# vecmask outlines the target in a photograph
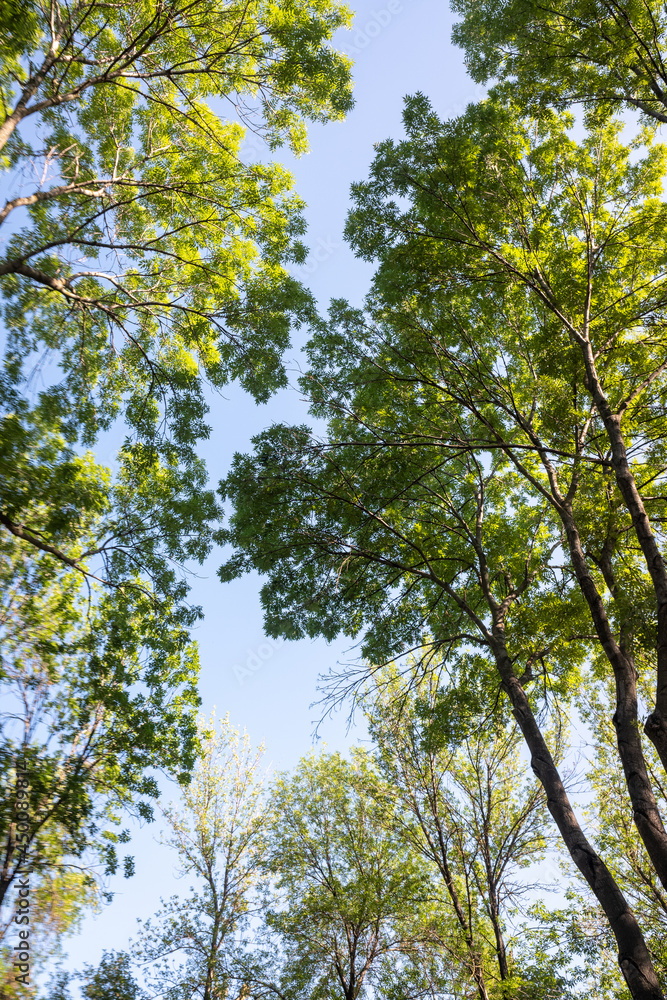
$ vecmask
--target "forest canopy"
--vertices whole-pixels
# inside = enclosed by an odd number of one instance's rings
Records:
[[[303,204],[275,154],[305,151],[308,123],[340,120],[351,108],[351,61],[335,48],[352,14],[335,0],[20,3],[0,13],[3,168],[8,182],[0,278],[6,348],[0,391],[0,541],[2,680],[9,699],[1,751],[9,783],[2,805],[3,885],[11,925],[23,843],[32,851],[44,947],[77,922],[121,864],[127,815],[160,816],[188,891],[167,899],[122,952],[51,980],[49,1000],[83,997],[321,1000],[626,998],[664,1000],[667,989],[667,569],[665,562],[667,404],[667,154],[658,128],[667,118],[664,9],[655,3],[566,0],[547,10],[521,0],[453,2],[454,38],[486,96],[450,118],[423,92],[405,97],[402,135],[376,142],[368,176],[353,185],[344,238],[375,273],[362,308],[339,295],[325,312],[289,269],[305,260]],[[224,718],[198,716],[196,620],[183,570],[206,557],[215,543],[226,546],[221,581],[258,572],[267,635],[289,639],[347,636],[361,651],[356,665],[324,677],[324,704],[363,716],[369,739],[347,753],[311,752],[291,770],[265,775],[258,750]],[[307,337],[297,386],[310,414],[300,423],[277,422],[254,438],[213,492],[198,448],[220,430],[207,422],[210,393],[235,380],[259,402],[289,383],[283,356],[296,327]],[[267,162],[251,162],[242,151],[249,132],[266,142]],[[163,805],[158,778],[178,780],[177,803]],[[5,981],[18,997],[35,993],[13,978],[6,945]],[[28,833],[18,835],[18,802],[29,798]],[[114,440],[114,462],[99,462],[100,441]],[[39,366],[48,374],[37,393],[31,379]],[[62,883],[64,905],[48,907]]]

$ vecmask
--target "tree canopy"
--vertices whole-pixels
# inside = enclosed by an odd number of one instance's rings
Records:
[[[4,344],[0,373],[0,559],[5,595],[1,681],[10,705],[1,748],[9,777],[26,762],[33,798],[30,843],[43,865],[105,841],[96,816],[153,795],[155,767],[185,782],[196,756],[197,656],[188,634],[200,612],[189,604],[185,565],[206,558],[219,510],[196,447],[211,432],[206,419],[210,394],[233,379],[261,401],[286,382],[281,360],[293,328],[313,313],[310,293],[288,274],[289,264],[304,259],[302,204],[289,173],[270,157],[282,145],[298,154],[306,149],[308,125],[341,118],[351,106],[350,62],[332,46],[332,34],[352,16],[338,0],[295,0],[289,3],[186,0],[100,2],[13,0],[0,10],[0,163],[6,191],[1,207],[0,304]],[[12,821],[15,804],[10,779],[3,802],[4,893],[17,863]],[[266,162],[251,162],[242,145],[249,131],[265,143]],[[41,850],[48,840],[62,834],[62,853]]]
[[[193,445],[208,434],[204,383],[217,387],[236,377],[261,400],[285,381],[280,360],[292,325],[309,313],[310,297],[286,272],[286,263],[303,258],[301,202],[291,191],[291,177],[279,164],[245,163],[240,149],[248,127],[264,135],[270,148],[287,142],[296,152],[304,149],[306,122],[340,117],[350,106],[348,62],[328,45],[332,32],[350,16],[338,3],[242,4],[218,3],[24,4],[21,30],[3,50],[0,75],[4,112],[0,133],[6,176],[15,189],[0,212],[7,236],[0,266],[0,288],[7,339],[1,390],[4,447],[2,527],[86,571],[89,547],[77,550],[85,514],[101,512],[111,491],[116,524],[100,523],[93,554],[111,558],[104,573],[116,579],[111,552],[126,546],[141,566],[145,549],[165,544],[168,559],[177,536],[194,537],[187,555],[202,556],[213,511]],[[120,418],[124,443],[119,451],[115,495],[97,470],[87,490],[72,466],[72,446],[92,444]],[[46,387],[34,394],[31,388],[35,365],[47,367]],[[43,507],[28,510],[27,496]],[[51,450],[47,467],[39,450]]]
[[[464,49],[467,68],[477,82],[499,80],[508,85],[508,92],[518,84],[521,99],[535,108],[553,106],[560,108],[575,104],[603,117],[611,111],[627,108],[640,112],[642,118],[653,125],[667,121],[667,75],[665,65],[665,7],[654,0],[619,0],[558,0],[547,5],[538,5],[526,0],[452,0],[451,9],[463,19],[454,27],[453,40]]]
[[[377,270],[363,309],[336,298],[326,319],[288,268],[305,258],[303,206],[284,167],[249,157],[243,140],[255,132],[268,150],[305,151],[308,123],[336,120],[351,107],[350,65],[331,40],[352,14],[339,0],[118,0],[9,0],[0,12],[0,162],[9,192],[1,209],[0,295],[5,346],[0,377],[0,684],[7,697],[0,750],[9,781],[0,803],[1,902],[30,851],[41,906],[50,885],[63,887],[64,902],[47,913],[64,930],[75,925],[101,871],[116,871],[124,811],[150,819],[158,769],[182,782],[181,810],[164,810],[183,869],[197,883],[186,900],[172,899],[140,933],[157,988],[168,996],[346,1000],[473,996],[486,1000],[586,996],[663,1000],[667,989],[667,816],[667,636],[666,494],[667,156],[656,127],[667,120],[666,11],[652,1],[560,0],[546,8],[520,0],[453,0],[455,36],[475,80],[493,85],[486,98],[447,121],[421,92],[405,99],[404,139],[378,143],[368,179],[354,185],[345,238]],[[233,547],[220,578],[259,571],[268,634],[290,638],[346,635],[359,644],[361,664],[328,677],[330,699],[350,698],[367,712],[371,749],[310,756],[276,778],[266,799],[257,776],[258,758],[225,723],[219,733],[195,723],[197,658],[183,566],[205,558],[215,540]],[[197,447],[208,435],[208,394],[235,379],[260,402],[287,382],[281,358],[295,326],[311,330],[300,387],[321,430],[278,423],[255,438],[253,453],[237,456],[218,493],[233,506],[225,527]],[[533,903],[528,928],[520,875],[541,861],[549,844],[547,812],[564,848],[569,893],[561,909]],[[85,996],[145,995],[127,955],[109,955],[83,974]],[[567,773],[572,711],[590,728],[587,804],[573,801]],[[53,996],[67,996],[67,977],[59,978]]]
[[[637,671],[656,699],[645,730],[663,758],[663,638],[662,479],[664,472],[662,315],[665,303],[665,208],[661,193],[665,153],[645,134],[624,146],[618,123],[604,121],[577,143],[562,116],[522,117],[521,109],[497,98],[472,107],[459,119],[443,123],[421,95],[406,102],[406,141],[381,143],[368,182],[357,184],[346,234],[359,254],[379,264],[365,313],[338,302],[309,344],[310,367],[300,383],[329,429],[321,440],[304,427],[277,426],[257,437],[253,456],[239,456],[221,490],[235,503],[225,538],[238,547],[222,578],[253,568],[270,576],[263,593],[269,634],[360,635],[363,652],[374,664],[425,647],[446,657],[452,710],[494,706],[503,691],[519,724],[560,833],[615,930],[621,966],[634,997],[662,995],[639,926],[620,888],[577,821],[537,717],[552,697],[574,694],[587,657],[614,679],[617,745],[638,830],[660,879],[666,879],[667,841],[638,728]]]
[[[296,1000],[308,997],[354,1000],[367,994],[384,958],[401,950],[409,918],[420,910],[428,896],[426,877],[406,844],[392,835],[387,819],[392,810],[388,798],[371,794],[369,765],[360,752],[349,762],[336,754],[303,759],[293,774],[281,775],[272,791],[273,818],[267,847],[266,868],[275,881],[275,901],[267,916],[269,927],[276,932],[286,952],[280,981],[281,989]]]
[[[266,809],[259,766],[264,749],[253,750],[247,738],[232,727],[227,717],[218,721],[214,715],[210,719],[200,718],[201,754],[193,773],[192,781],[181,793],[180,805],[163,810],[169,829],[168,844],[176,851],[181,876],[194,879],[188,895],[163,900],[161,910],[140,928],[138,950],[152,991],[158,990],[172,1000],[201,996],[203,1000],[211,1000],[223,993],[228,996],[244,996],[239,974],[242,935],[252,914],[265,840]]]

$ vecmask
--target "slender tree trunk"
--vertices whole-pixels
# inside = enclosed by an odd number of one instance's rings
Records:
[[[219,930],[223,917],[223,906],[220,906],[217,897],[215,882],[213,878],[208,878],[209,884],[212,891],[212,897],[214,901],[214,919],[210,939],[210,947],[206,959],[206,970],[202,1000],[213,1000],[216,981],[216,969],[218,956],[223,940]]]
[[[467,919],[450,870],[446,844],[437,810],[435,796],[431,807],[434,817],[438,834],[438,848],[434,852],[436,862],[440,871],[464,937],[469,958],[471,974],[476,986],[480,1000],[489,1000],[482,967],[479,957],[479,952],[475,949],[472,930]],[[430,843],[430,837],[423,823],[420,815],[417,816]]]
[[[613,876],[585,836],[576,818],[554,761],[538,725],[524,690],[515,674],[505,646],[504,632],[495,625],[493,650],[504,689],[509,697],[516,718],[531,755],[531,766],[546,792],[548,807],[575,864],[587,882],[603,910],[613,933],[618,947],[618,962],[633,1000],[665,1000],[660,986],[643,935],[635,917]]]
[[[496,953],[500,978],[502,983],[509,979],[509,970],[505,943],[500,921],[499,908],[495,886],[489,879],[489,888],[490,910],[489,914],[493,929],[496,945]]]
[[[626,650],[621,647],[613,634],[601,596],[591,575],[583,550],[570,504],[562,501],[559,505],[560,514],[566,533],[571,561],[581,591],[588,605],[595,629],[614,674],[616,690],[616,708],[613,719],[617,737],[617,745],[633,810],[633,819],[660,881],[667,889],[667,834],[656,802],[643,751],[639,730],[636,679],[636,672],[633,660]]]
[[[619,415],[613,412],[598,377],[591,344],[588,338],[581,346],[583,352],[589,391],[604,425],[611,449],[612,463],[617,484],[626,507],[631,517],[634,530],[653,584],[657,608],[657,669],[655,706],[646,723],[644,731],[656,748],[664,768],[667,772],[667,569],[629,463]]]

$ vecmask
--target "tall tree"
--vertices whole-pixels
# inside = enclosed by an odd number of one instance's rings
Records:
[[[218,721],[200,719],[202,752],[189,785],[182,791],[180,808],[167,808],[164,813],[170,829],[168,844],[175,849],[182,875],[194,879],[189,895],[172,897],[153,918],[142,925],[139,943],[146,979],[163,995],[173,999],[199,997],[203,1000],[244,995],[242,978],[237,983],[241,930],[251,911],[260,870],[266,811],[259,768],[263,749],[256,750],[230,724],[228,716]]]
[[[441,122],[420,94],[406,104],[406,141],[381,143],[369,182],[357,185],[347,235],[359,254],[379,264],[366,316],[338,302],[310,345],[311,368],[301,381],[317,416],[328,419],[328,434],[321,442],[304,427],[275,427],[257,438],[255,456],[239,456],[222,489],[236,505],[226,537],[238,550],[221,573],[225,579],[252,567],[271,577],[262,594],[272,635],[362,635],[362,652],[376,664],[427,643],[447,659],[455,705],[475,695],[491,711],[500,691],[508,697],[562,838],[614,931],[622,970],[633,998],[664,996],[635,915],[617,882],[577,820],[539,718],[552,692],[567,699],[578,688],[578,673],[587,655],[600,650],[615,686],[613,725],[633,818],[659,880],[667,883],[667,837],[642,746],[636,676],[643,673],[655,699],[646,732],[660,752],[665,689],[663,633],[664,315],[666,300],[667,214],[660,195],[665,162],[662,148],[621,145],[618,125],[605,123],[577,144],[568,133],[571,120],[553,115],[527,121],[516,106],[486,101],[453,122]]]
[[[89,807],[101,781],[105,788],[152,787],[148,772],[156,763],[180,776],[193,762],[196,658],[186,634],[199,612],[188,605],[183,563],[203,560],[211,547],[211,527],[219,513],[196,444],[208,435],[206,392],[236,378],[260,400],[285,381],[280,359],[293,326],[311,313],[310,296],[287,273],[288,264],[304,256],[302,207],[289,174],[277,163],[247,163],[241,148],[248,129],[262,135],[268,152],[286,144],[297,153],[305,149],[307,123],[340,118],[351,105],[349,61],[330,46],[332,33],[350,20],[348,10],[336,0],[298,0],[284,4],[222,0],[119,0],[12,0],[0,9],[0,164],[8,194],[1,207],[0,295],[5,346],[0,377],[0,547],[20,577],[18,605],[8,604],[5,626],[22,644],[6,681],[27,691],[23,735],[13,732],[5,769],[10,778],[17,754],[29,758],[35,817],[67,786],[67,828],[78,844],[88,840]],[[57,609],[50,637],[32,625],[19,637],[29,603]],[[96,445],[114,457],[98,462],[85,450]],[[11,877],[13,850],[10,844],[2,885]],[[44,722],[56,757],[41,744]]]

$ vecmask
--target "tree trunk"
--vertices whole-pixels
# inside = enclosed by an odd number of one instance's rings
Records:
[[[581,345],[588,383],[588,389],[603,422],[611,449],[612,463],[617,484],[626,507],[631,517],[635,534],[642,551],[655,593],[657,609],[657,674],[655,707],[648,719],[644,731],[656,748],[664,768],[667,772],[667,569],[629,463],[619,414],[613,412],[599,379],[590,342],[587,338]]]
[[[485,983],[482,965],[479,956],[479,952],[475,948],[472,930],[467,919],[450,870],[445,837],[443,836],[441,824],[434,793],[433,801],[430,805],[436,825],[438,837],[438,846],[432,845],[434,859],[440,871],[464,937],[469,958],[471,975],[475,983],[480,1000],[490,1000]],[[430,844],[432,843],[429,832],[419,813],[417,813],[418,819]]]
[[[504,688],[510,699],[512,708],[531,755],[531,766],[546,792],[548,807],[575,864],[587,882],[603,910],[614,935],[618,949],[618,962],[633,1000],[665,1000],[661,989],[642,933],[634,915],[614,878],[585,836],[575,816],[556,766],[538,725],[524,690],[515,674],[505,646],[504,635],[499,627],[494,627],[494,654]]]
[[[588,605],[596,632],[614,674],[616,689],[616,709],[613,719],[617,737],[617,745],[633,810],[633,819],[655,870],[663,886],[667,889],[667,836],[650,780],[639,733],[636,679],[636,672],[633,660],[626,650],[619,645],[612,631],[603,602],[585,558],[578,530],[569,503],[561,502],[558,509],[566,532],[571,561],[581,591]]]
[[[644,727],[644,731],[655,747],[665,770],[667,771],[667,716],[657,705],[658,701],[663,702],[667,701],[667,685],[663,685],[658,691],[658,695],[656,698],[656,706],[647,719]],[[662,678],[658,677],[659,683]]]
[[[489,914],[493,928],[496,945],[496,955],[501,983],[509,979],[509,970],[505,943],[500,922],[499,910],[495,887],[489,878],[490,913]]]

